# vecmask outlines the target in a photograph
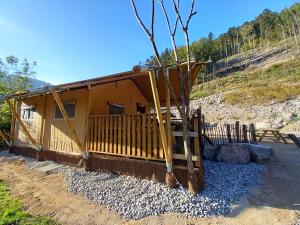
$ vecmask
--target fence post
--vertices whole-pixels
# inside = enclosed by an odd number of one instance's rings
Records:
[[[243,142],[248,143],[247,129],[247,125],[243,125],[242,127],[243,133]]]
[[[255,127],[253,123],[252,122],[249,126],[249,130],[251,138],[251,142],[254,144],[257,144],[256,134]]]
[[[199,121],[197,116],[193,115],[192,118],[193,130],[198,133],[198,136],[196,137],[194,137],[194,154],[198,156],[198,160],[195,162],[195,166],[200,167],[201,165],[201,157],[200,140],[199,132],[198,128],[199,130],[199,125],[198,121]]]
[[[232,143],[231,131],[230,126],[229,124],[226,124],[227,136],[229,144],[230,143]]]
[[[205,123],[205,119],[204,115],[201,115],[200,119],[201,121],[201,125],[203,133],[201,136],[202,136],[203,144],[203,148],[205,145],[205,140],[206,134]]]
[[[236,133],[237,143],[241,142],[240,141],[240,128],[239,121],[236,121],[235,126]]]
[[[197,114],[198,126],[198,135],[199,141],[200,153],[202,157],[204,144],[203,142],[202,129],[203,129],[201,115],[201,108],[200,106],[197,110]]]

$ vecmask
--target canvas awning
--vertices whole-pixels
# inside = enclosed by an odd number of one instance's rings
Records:
[[[85,88],[90,86],[94,86],[104,84],[126,80],[132,80],[140,91],[145,97],[149,102],[153,103],[153,99],[150,81],[149,76],[149,71],[154,70],[158,70],[158,68],[145,69],[147,70],[135,71],[130,71],[96,78],[69,83],[59,85],[55,86],[51,86],[40,89],[33,90],[22,93],[6,96],[1,98],[10,99],[17,99],[28,98],[37,96],[50,94],[51,89],[54,88],[58,92],[63,92],[71,90]],[[178,67],[174,66],[168,66],[169,74],[169,78],[174,89],[175,94],[178,102],[180,102],[180,81],[178,73]],[[166,82],[164,77],[161,71],[157,73],[157,83],[160,101],[163,106],[166,99],[165,98]],[[191,81],[192,85],[193,85],[200,70],[205,63],[197,63],[193,62],[192,65]],[[187,64],[181,64],[180,66],[182,69],[184,76],[185,85],[187,86]],[[171,98],[171,104],[173,101]]]

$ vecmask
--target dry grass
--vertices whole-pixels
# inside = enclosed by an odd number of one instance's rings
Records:
[[[261,69],[247,70],[242,72],[238,72],[224,78],[220,78],[210,82],[196,86],[193,91],[191,98],[205,97],[217,93],[226,92],[224,100],[229,104],[240,104],[244,105],[253,104],[264,104],[271,101],[278,102],[292,98],[300,94],[300,57],[289,61],[288,62],[276,64],[266,69]]]

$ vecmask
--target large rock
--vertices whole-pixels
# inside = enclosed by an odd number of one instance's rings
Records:
[[[215,160],[217,154],[218,148],[219,147],[213,146],[205,146],[204,151],[203,149],[203,154],[204,158],[205,158],[209,160]]]
[[[217,152],[216,159],[218,161],[231,163],[246,164],[250,162],[250,154],[248,149],[246,145],[242,144],[226,144],[228,145],[223,145],[219,146],[219,148]]]
[[[271,158],[274,154],[273,149],[270,147],[262,145],[259,145],[247,144],[247,146],[251,156],[251,161],[258,163],[264,163],[270,160]]]

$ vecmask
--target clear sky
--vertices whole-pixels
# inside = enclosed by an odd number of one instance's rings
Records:
[[[136,21],[131,7],[130,0],[0,0],[0,58],[12,55],[21,58],[27,57],[30,61],[37,61],[36,78],[55,84],[85,79],[131,70],[134,65],[152,55],[152,50],[148,40]],[[292,0],[198,0],[196,5],[197,15],[192,19],[190,31],[191,41],[207,35],[210,31],[217,35],[226,31],[229,27],[241,25],[245,21],[253,19],[264,9],[268,8],[274,11],[279,11],[298,1]],[[157,8],[156,32],[156,38],[161,52],[171,45],[165,29],[165,22],[160,12],[160,8]],[[142,16],[148,23],[150,15],[149,0],[135,0]],[[189,0],[181,0],[183,12],[188,9]],[[179,43],[183,43],[183,37],[178,35]],[[167,8],[171,9],[167,3]]]

